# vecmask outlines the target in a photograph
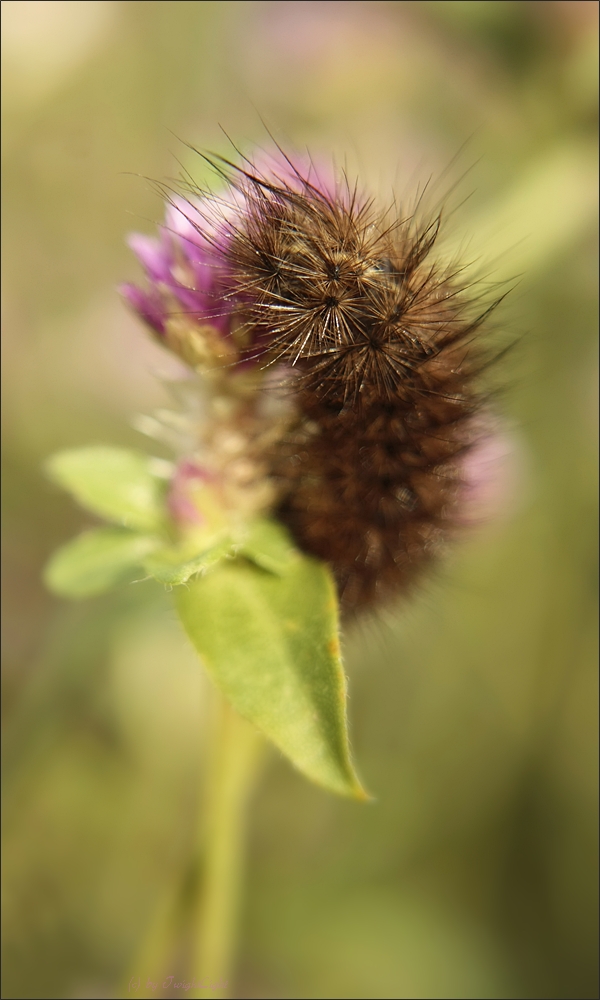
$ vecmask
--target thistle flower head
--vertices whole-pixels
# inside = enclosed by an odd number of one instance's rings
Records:
[[[383,211],[344,178],[337,180],[307,163],[299,166],[282,154],[237,166],[223,160],[215,161],[225,183],[224,193],[213,195],[193,189],[168,197],[166,220],[157,241],[136,235],[129,242],[146,270],[148,289],[127,285],[123,293],[158,338],[199,372],[219,373],[209,415],[197,429],[198,453],[186,456],[171,493],[173,514],[186,519],[186,485],[197,476],[215,475],[231,499],[233,465],[228,454],[237,439],[237,477],[242,466],[262,503],[287,525],[301,548],[331,565],[346,610],[362,609],[408,587],[462,521],[473,464],[468,453],[482,439],[482,398],[476,382],[483,364],[476,334],[493,305],[478,307],[460,271],[439,263],[436,254],[440,217],[424,221],[393,207]],[[266,416],[264,388],[267,372],[288,401]],[[249,388],[241,403],[239,375],[246,373]],[[244,504],[243,488],[232,502]]]

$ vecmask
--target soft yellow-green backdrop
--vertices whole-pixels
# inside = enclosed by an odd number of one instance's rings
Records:
[[[174,176],[180,159],[200,176],[202,165],[178,139],[226,153],[224,130],[245,150],[270,143],[263,120],[282,143],[336,159],[376,192],[404,196],[433,173],[443,190],[471,168],[460,187],[453,240],[501,280],[520,275],[518,286],[497,315],[502,334],[518,346],[499,369],[500,401],[512,447],[501,511],[493,523],[477,531],[410,603],[346,637],[353,750],[376,801],[366,806],[339,801],[310,786],[273,753],[254,799],[234,996],[253,998],[592,998],[596,993],[595,395],[596,2],[50,2],[2,2],[4,97],[4,620],[5,744],[4,997],[115,997],[169,884],[186,868],[193,843],[207,692],[197,662],[175,620],[169,597],[149,582],[73,606],[47,595],[39,579],[49,552],[87,521],[40,473],[43,458],[58,448],[100,442],[146,447],[130,421],[166,401],[157,377],[173,370],[120,300],[115,285],[140,273],[123,240],[130,229],[151,232],[163,209],[145,178]],[[150,959],[139,977],[158,980]]]

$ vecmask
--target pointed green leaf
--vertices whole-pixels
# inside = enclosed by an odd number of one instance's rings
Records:
[[[100,516],[124,526],[143,531],[151,531],[159,528],[164,518],[164,480],[153,473],[153,458],[142,453],[104,446],[93,446],[61,452],[53,456],[46,464],[47,471],[53,480],[71,493],[83,507]]]
[[[161,542],[155,537],[133,533],[124,529],[101,527],[82,534],[65,545],[52,556],[45,570],[44,577],[47,586],[58,595],[71,598],[83,598],[101,593],[130,576],[134,569],[139,568],[145,556]]]
[[[239,552],[245,556],[263,569],[276,574],[281,575],[291,568],[299,553],[286,529],[275,520],[259,519],[250,524],[248,533],[241,542]]]
[[[341,661],[338,638],[337,602],[334,585],[326,566],[299,554],[284,576],[270,574],[242,559],[220,563],[205,575],[176,590],[178,611],[185,627],[211,676],[237,711],[252,722],[310,779],[334,792],[359,798],[366,797],[352,766],[349,753],[346,717],[346,682]]]

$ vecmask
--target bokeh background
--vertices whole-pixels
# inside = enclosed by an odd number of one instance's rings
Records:
[[[282,143],[344,162],[374,191],[400,196],[429,174],[471,196],[453,218],[457,241],[518,284],[498,315],[503,334],[517,345],[500,369],[500,403],[512,449],[496,518],[473,533],[415,599],[345,636],[354,752],[375,802],[367,806],[340,801],[308,785],[274,754],[268,759],[251,808],[248,861],[234,996],[252,998],[590,998],[596,996],[596,549],[595,144],[598,4],[585,2],[43,2],[2,2],[4,97],[4,691],[5,741],[3,997],[91,998],[127,995],[119,987],[165,893],[186,868],[193,848],[207,693],[201,670],[175,619],[169,596],[148,582],[87,602],[68,605],[45,592],[39,577],[49,553],[89,520],[42,477],[43,458],[59,448],[102,442],[150,448],[131,426],[132,418],[166,403],[158,375],[172,374],[171,364],[122,304],[115,285],[140,273],[123,240],[130,229],[151,232],[163,209],[146,178],[173,177],[181,159],[201,180],[204,167],[179,140],[228,153],[221,127],[245,150],[270,143],[263,120]]]

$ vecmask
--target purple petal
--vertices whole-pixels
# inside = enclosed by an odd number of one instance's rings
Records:
[[[162,303],[159,294],[147,293],[138,288],[134,285],[129,283],[119,286],[119,290],[133,308],[144,321],[159,334],[163,335],[165,331],[164,322],[165,317]]]
[[[177,196],[166,208],[166,228],[181,239],[185,245],[191,244],[190,251],[194,248],[200,248],[207,252],[210,248],[210,244],[203,234],[211,227],[195,203]]]
[[[206,263],[217,262],[226,251],[229,244],[231,227],[235,225],[243,211],[245,204],[245,197],[240,191],[229,191],[226,198],[219,196],[191,201],[178,197],[166,209],[166,227],[183,241],[186,254],[190,259]]]
[[[151,279],[158,281],[163,281],[167,279],[170,272],[172,255],[164,240],[157,240],[138,233],[133,233],[128,236],[127,242],[142,264]]]

